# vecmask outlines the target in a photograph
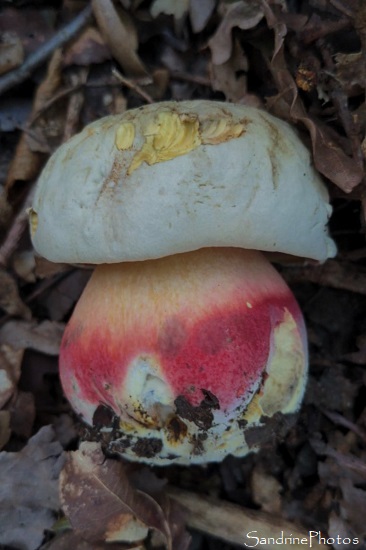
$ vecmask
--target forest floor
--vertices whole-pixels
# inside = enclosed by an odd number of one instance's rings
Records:
[[[119,0],[61,0],[57,2],[16,0],[0,3],[0,495],[0,549],[35,550],[122,548],[189,550],[227,550],[236,548],[323,547],[366,549],[366,270],[364,160],[366,149],[366,3],[361,0],[239,0]],[[32,204],[34,187],[43,165],[58,146],[95,119],[139,106],[169,99],[214,99],[262,108],[293,125],[312,152],[314,164],[326,182],[334,209],[329,228],[338,248],[338,256],[321,265],[300,263],[277,266],[293,291],[304,314],[309,336],[310,374],[304,402],[296,421],[271,438],[257,454],[205,466],[152,468],[129,465],[113,457],[104,458],[97,442],[87,443],[77,452],[81,439],[92,439],[65,399],[58,377],[58,352],[64,328],[91,272],[75,265],[53,264],[37,256],[32,248],[26,211]],[[96,492],[82,500],[64,489],[69,482],[75,487],[91,482]],[[135,543],[120,542],[129,533]],[[177,500],[186,505],[186,510],[176,505]],[[119,531],[118,542],[110,542]],[[115,526],[107,524],[113,515]]]

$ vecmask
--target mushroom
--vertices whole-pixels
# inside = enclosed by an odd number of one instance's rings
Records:
[[[36,251],[51,261],[98,264],[66,328],[60,351],[60,376],[66,396],[77,413],[91,426],[104,406],[118,419],[117,439],[111,447],[128,459],[159,465],[202,463],[221,460],[228,454],[242,456],[259,448],[281,416],[298,412],[307,379],[307,343],[303,316],[289,288],[261,251],[275,251],[321,261],[337,253],[326,227],[331,210],[326,189],[312,166],[309,153],[291,126],[259,109],[213,101],[199,100],[155,103],[96,121],[59,148],[47,163],[38,183],[30,216],[31,234]]]

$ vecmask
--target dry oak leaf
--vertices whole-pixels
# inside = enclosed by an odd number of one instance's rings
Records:
[[[200,32],[204,29],[212,14],[215,8],[216,4],[216,0],[190,0],[189,7],[190,20],[191,22],[193,32],[196,33]]]
[[[42,546],[40,550],[121,550],[120,545],[116,546],[110,543],[92,543],[87,541],[73,531],[67,531],[59,534],[49,542]],[[145,547],[135,546],[134,545],[133,550],[144,550]]]
[[[4,406],[14,393],[21,374],[21,365],[23,357],[23,350],[16,350],[6,344],[0,345],[0,409]]]
[[[66,48],[63,58],[63,63],[66,67],[74,64],[78,65],[87,66],[91,64],[96,64],[101,63],[110,59],[111,55],[99,31],[93,27],[89,26],[81,33],[73,43]]]
[[[15,32],[5,32],[0,34],[0,74],[5,73],[19,66],[23,62],[24,58],[24,52],[22,43],[20,39]]]
[[[162,13],[169,15],[173,15],[176,21],[181,19],[188,13],[189,7],[189,0],[181,0],[178,2],[175,0],[154,0],[154,1],[150,9],[151,16],[155,18]]]
[[[21,317],[25,319],[31,319],[31,313],[28,307],[24,304],[19,295],[17,283],[13,277],[4,269],[0,269],[0,309],[4,310],[7,314]]]
[[[127,76],[137,78],[147,78],[147,71],[137,53],[138,45],[138,36],[133,21],[127,12],[121,8],[117,8],[115,4],[110,0],[92,0],[93,13],[98,25],[100,31],[113,56],[118,62]]]
[[[343,498],[340,502],[340,508],[342,512],[342,516],[347,519],[349,524],[355,532],[364,537],[366,536],[365,514],[366,506],[366,490],[356,487],[349,478],[343,478],[340,483]]]
[[[28,443],[19,453],[0,452],[0,544],[7,545],[25,550],[36,550],[42,542],[45,530],[51,528],[55,520],[55,513],[59,510],[58,477],[64,461],[64,452],[59,442],[55,440],[54,429],[50,426],[46,426],[30,439]]]
[[[7,443],[9,439],[11,434],[10,421],[10,412],[5,410],[0,410],[0,450],[4,448],[4,447]]]
[[[10,321],[3,326],[0,330],[0,345],[4,344],[10,346],[16,350],[33,349],[42,353],[53,356],[58,356],[60,345],[65,326],[64,323],[54,322],[46,320],[39,324],[33,321]]]
[[[220,65],[229,60],[232,52],[232,39],[231,35],[233,27],[238,27],[243,30],[254,28],[260,22],[264,14],[259,4],[246,0],[241,1],[230,4],[218,28],[213,37],[209,40],[208,44],[211,50],[213,64]]]
[[[284,50],[284,41],[287,31],[286,25],[274,14],[266,0],[262,0],[261,4],[269,27],[274,30],[275,43],[274,52],[268,64],[279,94],[270,100],[274,109],[278,100],[285,104],[287,113],[273,113],[296,122],[301,122],[307,129],[311,138],[314,163],[317,170],[340,188],[347,193],[351,192],[353,188],[359,184],[363,176],[362,168],[357,160],[348,156],[338,144],[334,142],[327,128],[321,126],[309,117],[299,95],[296,83],[287,66]]]
[[[228,61],[219,65],[211,63],[210,72],[210,76],[213,89],[223,92],[227,100],[233,102],[238,103],[242,102],[247,94],[247,78],[245,73],[248,69],[248,61],[239,41],[236,38],[233,42],[233,49],[232,54]]]
[[[117,460],[106,459],[98,443],[83,442],[78,451],[68,453],[66,463],[60,477],[60,491],[63,510],[75,531],[91,542],[132,542],[142,540],[147,536],[149,529],[153,529],[159,533],[163,540],[165,547],[169,550],[186,550],[188,546],[173,543],[172,527],[169,523],[165,512],[155,499],[144,492],[133,487],[125,465]],[[186,544],[190,543],[187,537]]]

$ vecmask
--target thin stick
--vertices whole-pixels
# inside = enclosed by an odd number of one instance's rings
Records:
[[[291,544],[291,550],[303,550],[306,538],[308,547],[311,539],[311,549],[316,550],[326,550],[329,546],[319,543],[318,536],[325,537],[320,531],[307,532],[290,522],[263,512],[247,509],[240,506],[217,499],[182,490],[175,487],[168,487],[168,494],[185,508],[187,521],[189,527],[208,534],[226,542],[244,547],[255,547],[264,550],[275,550],[287,544],[279,542],[280,537],[288,537],[287,543]],[[261,540],[257,542],[256,537]]]
[[[11,257],[15,251],[27,225],[28,225],[28,216],[27,209],[32,205],[34,194],[34,185],[30,190],[25,200],[23,205],[15,219],[5,239],[0,248],[0,266],[6,267]]]
[[[79,15],[63,28],[54,35],[49,41],[44,44],[33,53],[26,60],[18,69],[8,73],[0,79],[0,94],[1,94],[28,78],[37,67],[47,60],[54,51],[65,44],[79,32],[86,24],[90,18],[92,13],[91,5],[88,5],[85,9],[81,11]]]
[[[112,69],[112,74],[125,86],[133,90],[143,98],[146,102],[150,104],[155,103],[154,99],[147,93],[137,84],[133,82],[125,77],[116,69]]]

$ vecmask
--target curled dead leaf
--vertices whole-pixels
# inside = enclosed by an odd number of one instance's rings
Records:
[[[15,390],[21,374],[21,365],[23,357],[23,350],[16,350],[6,344],[0,345],[0,408],[2,408],[12,396]]]
[[[24,56],[24,52],[22,43],[20,39],[15,32],[5,32],[0,34],[0,74],[5,73],[19,66],[23,62]]]
[[[178,2],[174,0],[154,0],[150,9],[151,16],[155,18],[159,15],[163,13],[167,15],[173,15],[176,21],[181,19],[188,13],[189,7],[189,0],[181,0]]]
[[[179,534],[179,540],[176,540],[177,526],[169,523],[169,508],[163,508],[157,500],[143,491],[136,489],[132,484],[126,465],[116,460],[108,459],[104,456],[99,444],[83,442],[77,451],[68,454],[65,466],[60,477],[60,491],[63,511],[68,518],[75,531],[80,534],[87,540],[98,542],[112,541],[127,542],[143,540],[150,529],[157,531],[163,539],[167,550],[177,549],[184,550],[188,548],[189,538],[184,532]],[[99,520],[103,516],[103,523]]]
[[[10,423],[10,412],[6,410],[1,410],[0,413],[0,450],[4,448],[9,439],[11,434]]]
[[[340,482],[343,498],[340,505],[344,517],[348,519],[350,525],[354,530],[355,532],[366,536],[365,514],[366,506],[366,490],[355,486],[350,479],[345,477]]]
[[[232,39],[231,34],[234,27],[238,27],[243,30],[250,29],[256,26],[260,21],[264,15],[259,3],[254,3],[247,0],[228,4],[227,10],[214,36],[210,39],[208,44],[211,50],[212,56],[212,62],[216,65],[220,65],[228,61],[232,52]]]
[[[234,40],[233,48],[231,57],[225,63],[219,64],[211,63],[211,81],[213,89],[223,92],[227,100],[238,103],[242,101],[247,92],[247,78],[245,73],[248,69],[248,61],[244,52],[238,40]]]
[[[42,157],[39,153],[31,148],[28,142],[27,133],[23,132],[16,148],[15,154],[10,165],[6,182],[6,189],[9,193],[15,182],[20,181],[31,181],[37,177],[42,163]],[[49,63],[46,77],[39,86],[36,92],[32,110],[31,119],[37,117],[44,106],[54,95],[60,84],[61,80],[61,74],[62,54],[61,50],[56,50],[53,55]],[[47,143],[47,140],[45,136],[42,142]]]
[[[101,63],[111,58],[111,55],[107,47],[103,38],[98,30],[91,26],[86,28],[70,46],[66,48],[63,58],[63,64],[66,66],[74,65],[72,64],[87,66],[91,64]]]
[[[270,103],[275,114],[284,116],[284,106],[286,106],[287,116],[291,121],[300,122],[306,127],[310,134],[315,167],[322,174],[344,191],[348,193],[361,182],[363,175],[363,169],[358,159],[349,157],[332,138],[328,129],[315,122],[307,113],[303,103],[299,95],[296,83],[287,66],[284,51],[284,38],[287,32],[287,28],[283,21],[276,16],[266,0],[262,0],[262,6],[269,28],[273,29],[275,38],[275,46],[272,58],[268,60],[268,65],[278,90],[278,96],[271,98]],[[276,112],[277,99],[280,99],[281,113]],[[267,52],[262,51],[266,57]]]
[[[200,32],[204,29],[214,10],[216,5],[216,0],[190,0],[189,5],[189,11],[190,19],[193,31],[196,33]]]
[[[147,71],[137,53],[138,43],[138,39],[136,30],[133,21],[127,12],[120,7],[117,8],[115,4],[110,0],[92,0],[92,6],[94,15],[101,33],[113,56],[122,67],[127,76],[138,78],[147,78]]]
[[[31,319],[31,311],[23,302],[20,297],[17,284],[14,278],[4,269],[0,269],[0,308],[10,315],[17,316],[27,319]]]
[[[12,433],[13,433],[22,438],[27,439],[31,437],[36,414],[35,405],[35,399],[33,393],[20,391],[18,388],[10,401],[7,405],[6,409],[10,414],[10,425]]]
[[[338,53],[335,57],[336,79],[341,82],[342,87],[347,93],[350,96],[363,93],[366,86],[366,72],[364,64],[364,58],[362,52],[357,52],[348,54],[342,53]]]
[[[64,323],[59,323],[46,320],[39,324],[33,321],[10,321],[3,326],[0,330],[0,344],[10,346],[16,350],[33,349],[44,354],[58,356],[60,345],[65,326]]]
[[[55,512],[59,510],[58,478],[64,459],[63,449],[57,440],[51,426],[46,426],[30,439],[25,447],[19,452],[0,452],[0,543],[25,550],[34,550],[38,549],[44,537],[44,531],[51,528],[55,520]]]

